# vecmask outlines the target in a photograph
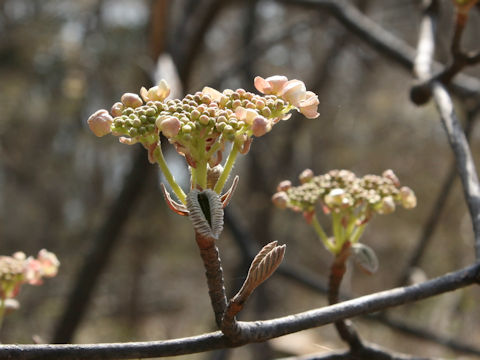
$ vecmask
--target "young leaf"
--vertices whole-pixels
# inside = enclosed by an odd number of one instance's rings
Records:
[[[360,243],[356,243],[351,246],[351,250],[353,253],[355,262],[365,271],[370,274],[372,274],[376,272],[378,268],[379,264],[377,257],[373,249],[372,249],[366,245]]]

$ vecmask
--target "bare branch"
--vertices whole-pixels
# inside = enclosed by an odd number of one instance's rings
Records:
[[[416,285],[389,290],[376,293],[326,307],[265,321],[245,322],[238,322],[244,329],[242,341],[233,344],[219,332],[186,338],[164,341],[125,343],[70,345],[0,345],[0,359],[47,359],[51,360],[62,359],[126,359],[181,355],[258,342],[311,328],[320,326],[344,319],[377,311],[407,303],[424,299],[480,282],[480,263],[471,266]]]
[[[414,62],[416,51],[412,47],[402,40],[393,35],[364,15],[352,5],[347,2],[340,0],[276,0],[279,2],[325,9],[349,30],[370,46],[379,52],[402,66],[410,71],[413,70]],[[459,74],[452,82],[452,90],[458,95],[465,97],[471,96],[478,97],[480,93],[480,80],[463,74]],[[433,66],[435,71],[440,72],[445,66],[434,61]]]

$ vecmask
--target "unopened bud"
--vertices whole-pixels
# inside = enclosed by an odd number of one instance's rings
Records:
[[[398,178],[394,172],[390,169],[389,169],[385,171],[384,171],[382,175],[384,177],[390,180],[391,180],[394,185],[394,186],[398,187],[400,186],[400,182]]]
[[[387,196],[382,199],[378,208],[377,211],[380,214],[389,214],[394,212],[396,207],[394,199],[390,196]]]
[[[88,124],[91,130],[97,137],[101,137],[110,133],[111,131],[111,127],[113,120],[112,116],[105,109],[101,109],[92,114],[87,121]]]
[[[170,138],[175,137],[179,132],[181,127],[181,123],[180,122],[177,118],[172,116],[162,120],[160,124],[159,128],[164,135],[165,137]],[[158,123],[157,126],[158,128]]]
[[[263,117],[256,117],[253,121],[251,129],[254,136],[259,137],[265,135],[270,129],[269,130],[270,125],[268,121]]]
[[[287,180],[283,180],[285,181],[282,181],[278,184],[277,189],[278,192],[284,192],[291,188],[292,184],[291,181]]]
[[[299,179],[302,184],[309,182],[314,176],[314,174],[312,170],[310,169],[306,169],[299,175]]]
[[[348,194],[344,189],[338,188],[336,188],[332,190],[325,196],[324,201],[327,206],[331,208],[334,207],[345,207],[349,206],[353,204],[353,200],[350,194]]]
[[[118,117],[122,115],[123,114],[124,106],[121,102],[116,102],[112,107],[110,112],[113,117]]]
[[[410,188],[405,186],[400,189],[400,194],[402,206],[407,209],[415,208],[417,204],[417,200],[415,195],[412,189],[410,189]]]
[[[275,193],[272,197],[272,201],[274,205],[281,209],[285,209],[287,207],[288,203],[288,195],[283,191]]]
[[[136,108],[144,104],[143,103],[142,99],[136,94],[132,93],[126,93],[122,95],[121,100],[121,101],[125,106],[129,107]]]

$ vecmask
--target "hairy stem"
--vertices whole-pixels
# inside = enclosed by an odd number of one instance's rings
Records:
[[[222,319],[227,305],[227,301],[224,284],[223,271],[219,255],[218,248],[216,247],[214,239],[203,236],[196,232],[196,239],[204,265],[208,288],[212,306],[215,315],[216,325],[220,328],[222,323]]]
[[[159,165],[167,181],[176,195],[183,204],[186,204],[186,196],[180,186],[176,182],[174,177],[170,171],[163,155],[161,148],[161,146],[157,146],[153,152],[155,160]]]

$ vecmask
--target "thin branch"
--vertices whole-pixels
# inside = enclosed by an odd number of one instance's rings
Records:
[[[417,242],[414,250],[413,250],[405,267],[401,273],[397,282],[398,286],[402,286],[408,283],[411,269],[418,265],[427,247],[440,220],[444,207],[446,206],[448,197],[453,187],[454,182],[457,176],[456,165],[454,162],[450,167],[435,200],[421,234]],[[469,142],[472,131],[478,109],[474,109],[468,112],[465,130],[465,136]]]
[[[472,221],[475,239],[475,244],[476,262],[480,261],[480,187],[474,162],[465,134],[455,113],[452,100],[448,92],[442,84],[438,82],[433,82],[432,87],[433,97],[437,107],[451,146],[455,156],[457,167],[462,183],[465,197]]]
[[[391,307],[424,299],[471,285],[475,283],[480,283],[480,262],[461,270],[447,274],[420,284],[383,291],[326,307],[270,320],[250,322],[238,322],[246,331],[242,341],[232,343],[219,332],[212,333],[186,338],[163,341],[127,343],[68,345],[0,345],[0,358],[24,360],[29,359],[69,360],[76,359],[126,359],[181,355],[202,352],[222,348],[242,345],[254,342],[262,342],[277,337],[331,323],[340,320],[356,316],[379,311]]]
[[[467,344],[456,341],[456,340],[433,333],[425,329],[393,319],[382,313],[377,314],[369,314],[365,319],[377,321],[386,326],[407,335],[415,337],[442,345],[456,351],[480,356],[480,349],[474,347]],[[247,232],[245,227],[241,226],[241,222],[239,218],[232,207],[225,208],[225,224],[232,233],[242,253],[249,253],[248,263],[254,257],[255,253],[251,245],[253,243],[251,234]],[[327,294],[328,290],[325,281],[320,280],[309,272],[283,263],[278,269],[277,273],[314,291],[323,294]],[[351,296],[343,294],[341,299],[351,299]]]
[[[390,33],[363,14],[352,5],[345,1],[341,0],[276,0],[279,2],[311,7],[321,8],[327,11],[355,35],[367,44],[379,52],[408,70],[412,72],[416,51],[412,47],[402,40]],[[480,93],[480,81],[473,77],[462,74],[459,74],[452,82],[452,89],[457,95],[465,97],[473,96],[478,97]],[[445,66],[434,61],[433,66],[435,71],[440,72]]]

